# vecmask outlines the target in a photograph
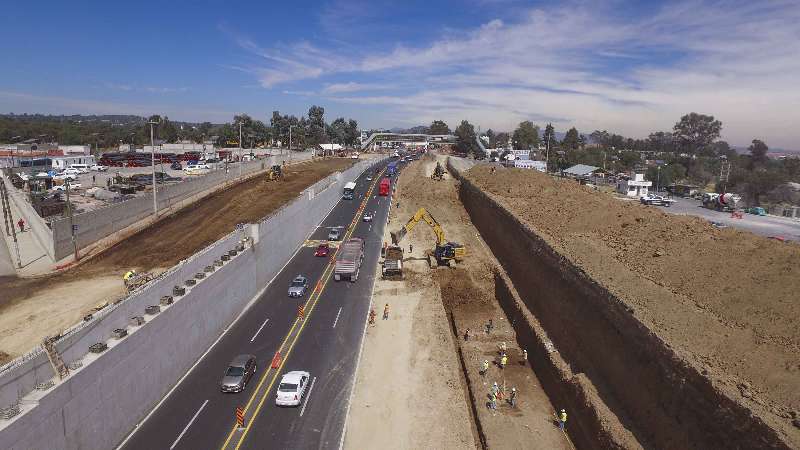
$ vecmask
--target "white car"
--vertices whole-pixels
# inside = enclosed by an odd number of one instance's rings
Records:
[[[19,173],[18,176],[24,181],[28,181],[31,177],[29,174],[25,173]]]
[[[188,165],[182,170],[188,175],[204,174],[208,172],[210,168],[207,164],[198,164],[194,165]]]
[[[53,186],[52,190],[55,191],[62,191],[62,192],[66,190],[66,186],[64,185],[55,185],[57,186]],[[71,182],[70,185],[70,189],[77,189],[81,188],[81,184],[76,182]]]
[[[56,175],[52,178],[55,180],[65,180],[70,179],[68,180],[73,181],[77,179],[77,174],[67,173],[62,173],[57,175]]]
[[[95,164],[90,167],[90,170],[93,171],[104,172],[108,170],[108,167],[106,166]]]
[[[372,221],[374,216],[373,213],[365,213],[363,216],[363,221],[366,222],[370,222]]]
[[[310,378],[309,372],[303,371],[292,371],[283,375],[278,387],[275,401],[277,406],[299,406],[308,389]]]

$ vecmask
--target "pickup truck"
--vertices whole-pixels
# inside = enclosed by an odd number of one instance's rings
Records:
[[[657,205],[661,206],[670,207],[675,201],[675,200],[662,196],[653,194],[649,194],[641,197],[640,200],[641,203],[647,205]]]
[[[336,254],[334,269],[334,281],[340,281],[343,279],[347,279],[353,283],[357,280],[363,259],[364,241],[360,238],[351,238],[344,242],[340,247]]]

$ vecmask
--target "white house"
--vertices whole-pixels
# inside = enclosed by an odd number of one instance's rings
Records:
[[[522,160],[514,160],[514,167],[518,168],[531,169],[537,170],[541,172],[546,172],[546,164],[544,161]]]
[[[638,173],[631,173],[629,179],[617,181],[617,191],[629,197],[639,198],[648,194],[649,189],[652,185],[652,181],[646,181],[644,178],[644,174]]]
[[[49,156],[48,158],[50,159],[52,168],[58,170],[62,170],[70,167],[74,164],[84,164],[90,166],[95,164],[95,160],[94,156],[88,155],[80,155],[78,156]]]

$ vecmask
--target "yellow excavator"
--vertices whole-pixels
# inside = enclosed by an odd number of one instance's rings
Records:
[[[275,181],[279,180],[284,181],[284,176],[282,171],[282,167],[279,165],[274,165],[266,172],[267,181]]]
[[[425,208],[420,208],[408,221],[400,230],[390,233],[393,245],[398,245],[402,240],[419,222],[424,220],[433,230],[436,236],[436,245],[433,251],[427,251],[428,258],[434,257],[440,266],[449,266],[451,259],[459,263],[466,255],[466,248],[461,244],[447,241],[441,226]]]

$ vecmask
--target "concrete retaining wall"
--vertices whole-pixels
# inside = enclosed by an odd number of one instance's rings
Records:
[[[80,250],[151,215],[153,211],[153,201],[152,192],[148,194],[100,209],[76,215],[72,218],[77,228],[76,240]],[[157,192],[158,210],[163,211],[192,196],[238,181],[240,175],[239,166],[232,166],[228,172],[222,169],[213,171],[206,175],[189,178],[180,183],[159,187]],[[73,250],[71,235],[70,220],[65,218],[51,222],[53,255],[56,261],[71,254]],[[286,157],[274,156],[268,158],[243,164],[241,172],[244,177],[267,169],[272,165],[281,163]],[[311,152],[293,154],[293,161],[307,160],[311,158]]]
[[[27,194],[15,188],[6,177],[5,184],[8,193],[9,199],[22,214],[25,219],[27,228],[31,230],[36,240],[44,251],[52,258],[54,254],[53,238],[52,231],[45,221],[35,210],[27,199],[25,198]]]
[[[364,170],[376,164],[378,160],[362,162],[343,173],[335,174],[307,189],[294,201],[261,222],[244,231],[234,232],[163,274],[160,278],[134,293],[121,302],[98,312],[92,320],[80,324],[66,333],[55,345],[67,363],[80,361],[83,365],[47,391],[29,391],[36,383],[52,379],[54,374],[41,350],[14,361],[0,370],[0,407],[5,407],[21,395],[21,414],[9,420],[0,419],[0,449],[112,449],[154,406],[288,260],[340,198],[343,183],[354,180]],[[205,278],[156,316],[145,316],[147,323],[138,327],[128,325],[130,317],[143,314],[146,305],[157,304],[162,295],[171,294],[174,285],[183,283],[237,244],[245,234],[258,236],[255,243]],[[100,355],[88,353],[88,347],[95,342],[107,342],[110,348]],[[121,340],[108,339],[115,328],[127,328],[129,336]]]

